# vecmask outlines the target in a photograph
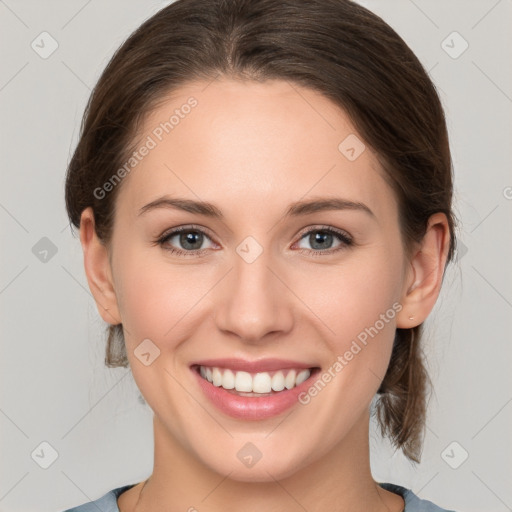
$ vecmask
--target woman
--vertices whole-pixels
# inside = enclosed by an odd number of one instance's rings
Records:
[[[92,93],[66,179],[66,204],[71,223],[80,230],[86,276],[101,316],[109,325],[106,365],[130,367],[140,391],[154,413],[154,469],[148,480],[114,489],[101,498],[70,511],[217,510],[260,510],[443,511],[400,485],[375,482],[370,471],[368,435],[372,401],[377,396],[376,411],[381,430],[411,461],[419,462],[424,427],[428,379],[421,352],[422,325],[436,303],[447,263],[454,258],[456,221],[452,210],[452,168],[444,115],[435,88],[416,57],[398,35],[376,15],[348,0],[212,0],[177,0],[146,21],[116,52]]]

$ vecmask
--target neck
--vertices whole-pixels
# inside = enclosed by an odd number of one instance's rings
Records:
[[[280,481],[268,473],[268,480],[263,482],[249,482],[230,479],[229,474],[221,475],[206,466],[190,451],[186,450],[180,442],[172,436],[158,418],[154,415],[154,464],[153,473],[140,494],[135,510],[140,511],[157,509],[217,512],[234,512],[242,509],[247,512],[258,512],[265,510],[296,512],[330,510],[357,512],[379,511],[402,512],[404,505],[402,498],[381,488],[372,478],[369,457],[369,418],[368,411],[336,447]]]

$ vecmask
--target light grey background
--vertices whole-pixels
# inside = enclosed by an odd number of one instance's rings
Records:
[[[72,237],[65,212],[63,186],[66,165],[75,146],[81,117],[90,91],[113,52],[139,24],[167,3],[158,1],[114,0],[20,1],[0,0],[0,116],[1,181],[0,198],[1,254],[0,267],[1,399],[0,511],[58,511],[97,498],[116,486],[142,481],[153,471],[152,411],[139,400],[139,393],[128,369],[109,369],[104,366],[104,326],[88,289],[79,240]],[[360,2],[381,16],[410,44],[438,86],[448,119],[456,178],[455,209],[461,223],[459,261],[449,267],[438,303],[428,322],[426,346],[435,391],[431,398],[422,463],[415,468],[380,439],[374,423],[371,431],[372,467],[376,480],[398,483],[444,507],[466,512],[500,512],[512,509],[512,379],[511,375],[512,249],[511,224],[512,200],[511,146],[512,92],[512,0],[368,0]],[[44,60],[30,45],[39,44],[39,52],[51,49],[51,40],[39,34],[46,31],[58,42],[58,49]],[[59,456],[46,470],[40,466],[51,462],[52,448]]]

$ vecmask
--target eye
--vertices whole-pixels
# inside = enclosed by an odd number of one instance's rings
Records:
[[[186,256],[196,256],[205,252],[214,245],[210,237],[203,229],[195,226],[182,226],[174,229],[160,236],[154,243],[160,246],[167,251],[174,254]],[[353,244],[353,240],[347,233],[328,226],[322,226],[302,233],[302,235],[298,243],[300,252],[305,251],[314,256],[330,254],[345,249]],[[299,245],[304,241],[309,244],[311,248],[305,248]],[[203,245],[205,241],[210,241],[210,246],[205,248]]]
[[[156,243],[163,247],[166,250],[172,253],[188,256],[193,255],[197,255],[198,252],[202,252],[206,249],[211,247],[202,247],[204,242],[209,240],[211,242],[210,238],[203,230],[193,226],[183,226],[166,233],[156,240]],[[177,244],[179,248],[175,248]]]
[[[299,241],[299,244],[304,241],[311,246],[310,248],[299,246],[300,250],[305,250],[309,253],[316,255],[325,254],[325,253],[330,254],[344,249],[353,244],[351,237],[347,234],[343,232],[327,226],[315,229],[311,229],[305,233],[303,235]],[[339,244],[333,246],[337,242]]]

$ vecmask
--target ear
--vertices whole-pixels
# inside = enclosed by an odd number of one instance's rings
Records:
[[[119,313],[107,248],[102,244],[96,234],[94,214],[92,208],[88,207],[81,213],[80,228],[80,239],[84,255],[84,266],[89,286],[94,298],[99,313],[105,322],[116,325],[121,323],[121,318]]]
[[[425,235],[417,250],[413,255],[404,285],[401,301],[403,308],[397,316],[397,328],[411,328],[420,324],[427,318],[434,306],[440,291],[450,243],[450,233],[447,219],[445,213],[436,213],[430,217]]]

